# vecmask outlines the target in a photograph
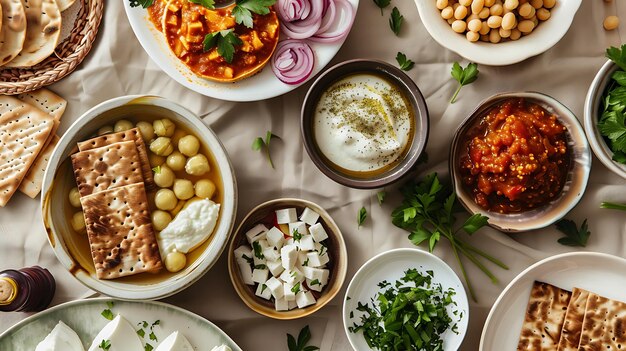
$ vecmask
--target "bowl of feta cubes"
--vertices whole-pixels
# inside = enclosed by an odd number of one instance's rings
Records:
[[[244,303],[257,313],[273,318],[283,320],[296,319],[312,314],[324,306],[336,296],[344,282],[347,268],[347,251],[340,229],[326,211],[316,204],[305,200],[290,198],[282,198],[263,203],[254,208],[242,221],[230,241],[228,262],[230,278],[236,291]]]

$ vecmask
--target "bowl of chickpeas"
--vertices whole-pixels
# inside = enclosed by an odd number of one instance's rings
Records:
[[[216,135],[196,115],[174,102],[163,98],[151,96],[126,96],[104,102],[88,111],[69,127],[51,156],[44,178],[42,193],[42,213],[50,244],[63,266],[82,283],[91,289],[106,295],[122,299],[161,299],[187,288],[205,274],[217,261],[226,246],[232,231],[237,208],[237,190],[235,177],[228,155]],[[105,138],[116,139],[121,135],[134,135],[138,151],[144,188],[151,225],[158,245],[162,265],[159,271],[128,275],[114,279],[98,279],[85,220],[82,197],[76,180],[71,156],[82,150],[85,142]],[[195,202],[202,202],[218,212],[206,215],[214,216],[212,225],[206,226],[206,233],[200,233],[201,240],[187,237],[184,229],[177,232],[180,237],[173,237],[170,229],[188,221],[184,214],[198,207]],[[164,241],[182,243],[172,250],[165,250]],[[122,178],[127,176],[121,168]]]
[[[481,64],[498,66],[514,64],[547,51],[557,43],[567,32],[583,0],[415,0],[422,21],[428,32],[439,44],[473,62]]]

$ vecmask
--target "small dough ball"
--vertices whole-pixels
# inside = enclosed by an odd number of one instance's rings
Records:
[[[466,22],[462,20],[457,20],[452,23],[452,28],[455,32],[460,33],[464,33],[466,29]]]
[[[534,22],[530,20],[526,20],[519,22],[517,29],[519,29],[519,31],[525,34],[531,33],[535,26]]]
[[[154,228],[154,230],[159,231],[161,231],[167,227],[172,220],[172,219],[171,215],[167,212],[160,210],[156,210],[152,212],[152,224]]]
[[[211,199],[215,193],[216,189],[215,183],[210,180],[206,179],[202,179],[197,181],[194,187],[195,189],[195,195],[200,198]]]
[[[171,168],[174,171],[180,171],[184,169],[185,168],[186,158],[184,155],[177,151],[175,151],[167,157],[166,162],[167,166]]]
[[[158,137],[158,138],[151,142],[150,145],[150,150],[154,153],[159,156],[167,156],[171,154],[174,150],[174,148],[169,137]]]
[[[184,179],[176,179],[174,182],[173,190],[177,198],[181,200],[187,200],[194,197],[194,188],[193,184],[190,180]]]
[[[191,157],[197,154],[200,147],[199,140],[195,136],[191,135],[186,135],[179,140],[178,144],[178,148],[181,153],[186,156]]]
[[[448,0],[437,0],[436,3],[436,5],[439,10],[443,10],[444,8],[448,7]]]
[[[133,123],[127,120],[120,120],[116,122],[114,126],[114,132],[120,132],[128,130],[134,128]]]
[[[150,152],[148,156],[149,160],[150,166],[154,168],[155,167],[160,166],[164,164],[166,160],[166,158],[162,156],[159,156],[151,152]]]
[[[474,19],[469,22],[468,23],[468,27],[469,31],[474,32],[479,32],[482,28],[482,21],[479,19]],[[469,36],[468,39],[469,41]]]
[[[157,172],[155,170],[153,177],[155,184],[161,188],[166,188],[171,187],[174,183],[175,179],[175,175],[173,171],[166,165],[162,165],[158,167]]]
[[[139,121],[136,126],[140,132],[142,137],[145,142],[148,142],[154,139],[155,133],[154,134],[154,129],[152,124],[144,121]]]
[[[500,16],[490,16],[487,22],[489,27],[493,29],[496,29],[501,27],[502,21],[502,17]]]
[[[186,172],[191,175],[200,176],[210,171],[210,166],[207,158],[202,154],[197,154],[187,160],[185,167]]]
[[[186,255],[182,253],[178,252],[172,252],[167,254],[165,258],[165,266],[168,271],[173,273],[178,272],[183,269],[186,265]]]
[[[114,132],[114,130],[112,126],[107,126],[109,125],[105,126],[104,126],[98,129],[97,134],[99,136],[112,133]]]
[[[177,146],[181,138],[182,138],[188,134],[183,130],[179,129],[177,129],[174,133],[171,138],[173,145]]]
[[[455,9],[454,16],[457,20],[461,20],[463,19],[467,16],[468,12],[468,11],[467,7],[460,5],[462,6],[459,6]]]
[[[172,210],[176,207],[178,200],[175,194],[172,190],[168,189],[160,189],[155,196],[155,204],[157,208],[166,211]]]
[[[480,39],[480,35],[478,32],[472,31],[468,31],[466,34],[466,36],[467,40],[471,42],[475,42],[479,40]]]
[[[544,8],[550,9],[554,7],[556,4],[556,0],[544,0],[543,3]]]
[[[501,22],[502,29],[507,30],[511,30],[516,27],[517,23],[516,17],[514,13],[511,12],[504,15],[502,19],[502,24]]]
[[[153,125],[154,131],[157,136],[163,137],[170,137],[173,135],[176,128],[175,124],[170,120],[168,119],[161,119],[153,122]]]
[[[609,16],[607,17],[606,17],[603,23],[605,30],[613,30],[619,27],[619,18],[616,16]]]
[[[80,195],[77,187],[75,187],[71,189],[69,193],[69,201],[72,206],[76,208],[81,208]]]
[[[449,20],[449,19],[453,18],[454,14],[454,9],[450,6],[448,6],[441,11],[441,15],[443,19]]]
[[[81,232],[84,231],[86,226],[85,223],[84,215],[82,211],[80,211],[73,214],[71,221],[71,225],[73,229],[77,232]]]

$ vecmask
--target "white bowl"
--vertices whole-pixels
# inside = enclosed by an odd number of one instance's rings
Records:
[[[444,351],[458,350],[465,336],[469,320],[469,311],[467,295],[459,278],[445,262],[436,256],[425,251],[409,248],[402,248],[387,251],[376,256],[365,263],[356,273],[349,284],[343,304],[343,322],[345,332],[350,343],[355,351],[374,351],[367,344],[361,332],[357,333],[350,332],[348,328],[353,326],[354,322],[360,322],[360,312],[355,312],[351,318],[350,313],[356,310],[359,302],[371,303],[371,298],[375,298],[381,290],[377,285],[384,280],[392,284],[397,280],[403,277],[406,270],[416,268],[422,271],[432,270],[434,274],[431,282],[441,284],[444,291],[453,288],[456,294],[452,298],[455,304],[449,305],[447,309],[448,313],[453,319],[458,315],[457,328],[457,334],[449,329],[442,335]],[[452,313],[455,309],[460,312],[456,316]]]
[[[152,96],[124,96],[104,102],[89,110],[73,123],[61,139],[51,156],[44,176],[42,194],[42,216],[48,235],[49,242],[61,264],[85,286],[102,294],[121,299],[132,300],[160,299],[174,294],[188,287],[204,275],[217,261],[227,244],[236,217],[237,193],[236,182],[231,164],[225,149],[215,134],[198,118],[190,111],[172,101]],[[64,181],[54,181],[63,175],[63,167],[68,167],[67,161],[71,154],[77,151],[76,142],[88,139],[102,126],[111,125],[114,120],[139,112],[148,113],[157,117],[168,118],[194,132],[210,151],[217,164],[223,185],[223,199],[220,209],[220,218],[208,245],[196,260],[180,272],[168,275],[162,279],[151,279],[139,282],[130,281],[125,278],[110,280],[100,280],[87,269],[82,267],[78,260],[72,256],[65,239],[66,235],[74,235],[68,219],[68,208],[67,194],[74,185]]]
[[[546,21],[540,23],[532,33],[515,41],[508,41],[495,44],[483,42],[469,42],[464,35],[454,32],[449,24],[441,16],[441,12],[437,9],[435,0],[415,0],[422,22],[431,36],[441,45],[448,49],[453,51],[470,61],[480,64],[498,66],[514,64],[536,55],[543,53],[552,47],[563,37],[570,27],[575,15],[583,0],[558,0],[555,6],[551,11],[551,17]]]

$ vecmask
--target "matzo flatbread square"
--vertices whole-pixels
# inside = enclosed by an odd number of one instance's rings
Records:
[[[590,293],[588,297],[578,350],[581,351],[613,351],[626,350],[626,303],[609,299],[598,295],[594,293]]]
[[[577,288],[573,288],[572,294],[566,313],[565,320],[563,326],[557,351],[577,351],[579,346],[582,327],[589,292],[585,290]]]

